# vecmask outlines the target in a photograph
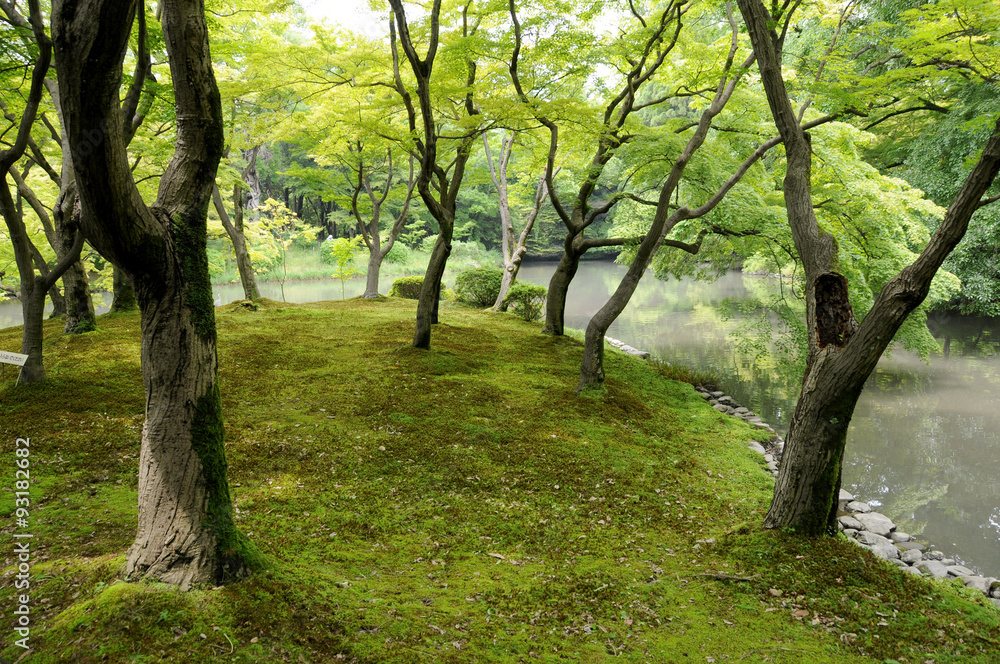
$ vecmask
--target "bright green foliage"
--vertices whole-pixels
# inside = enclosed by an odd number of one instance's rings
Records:
[[[504,272],[500,268],[488,267],[480,267],[461,272],[455,280],[455,291],[459,300],[477,306],[483,307],[492,306],[498,297]]]
[[[389,297],[398,297],[408,299],[418,299],[423,283],[424,275],[415,275],[399,278],[394,281],[389,292]],[[442,293],[446,290],[443,281],[440,289]]]
[[[504,300],[505,304],[511,312],[525,320],[530,322],[538,320],[541,316],[544,309],[545,300],[547,291],[545,287],[539,285],[518,281],[509,290]]]
[[[397,241],[393,245],[389,252],[385,255],[384,262],[390,264],[406,265],[412,260],[413,254],[411,249],[401,242]]]
[[[335,268],[332,277],[341,281],[342,287],[342,299],[344,295],[344,287],[346,280],[365,273],[355,267],[354,260],[360,250],[363,243],[361,236],[357,236],[351,239],[341,238],[324,241],[320,248],[320,254],[324,263],[332,264]]]
[[[885,176],[863,159],[862,150],[872,142],[873,136],[843,123],[833,123],[813,129],[814,167],[812,181],[815,213],[822,229],[833,234],[838,244],[838,269],[849,278],[852,307],[858,320],[863,318],[886,282],[914,259],[930,237],[930,229],[945,211],[903,180]],[[679,223],[670,237],[694,243],[707,222],[734,232],[752,232],[744,236],[707,234],[696,256],[672,247],[663,247],[651,263],[658,278],[690,276],[709,280],[724,270],[739,266],[748,271],[781,274],[789,279],[778,298],[768,297],[759,302],[757,322],[733,338],[744,352],[758,350],[773,342],[770,319],[777,317],[787,337],[779,342],[782,350],[791,354],[792,367],[805,357],[805,327],[796,321],[800,319],[801,269],[788,226],[780,185],[784,175],[784,161],[778,147],[769,159],[753,168],[706,219]],[[931,294],[918,312],[907,319],[896,338],[904,347],[926,356],[939,348],[927,329],[922,313],[939,302],[946,301],[958,291],[960,281],[952,274],[941,270],[933,282]],[[727,134],[720,133],[705,149],[716,158],[690,166],[700,182],[720,182],[725,177]],[[648,228],[649,209],[630,202],[622,205],[615,219],[615,234],[634,236]],[[705,196],[696,185],[681,190],[681,204],[698,205]],[[620,260],[629,260],[635,248],[625,247]]]

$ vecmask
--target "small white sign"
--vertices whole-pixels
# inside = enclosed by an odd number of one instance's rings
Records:
[[[0,363],[5,363],[23,367],[28,357],[28,355],[10,352],[0,351]]]

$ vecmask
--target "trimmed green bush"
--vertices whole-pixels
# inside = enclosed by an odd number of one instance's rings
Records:
[[[528,322],[537,320],[541,317],[547,293],[546,288],[542,286],[518,281],[509,290],[504,300],[510,311]]]
[[[455,290],[459,300],[476,306],[485,307],[492,306],[498,297],[503,277],[503,270],[493,267],[479,267],[461,272],[456,278]]]
[[[415,275],[396,279],[393,283],[389,292],[389,297],[399,297],[409,299],[419,299],[420,292],[425,277],[421,275]],[[440,287],[441,294],[445,294],[446,290],[445,282],[441,282]]]

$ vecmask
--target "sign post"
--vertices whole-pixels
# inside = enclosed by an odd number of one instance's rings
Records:
[[[4,365],[11,364],[16,366],[23,367],[29,355],[3,351],[0,351],[0,364]],[[5,365],[2,376],[5,378]],[[18,383],[20,378],[20,371],[18,377]]]

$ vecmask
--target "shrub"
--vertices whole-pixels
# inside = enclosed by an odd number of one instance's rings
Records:
[[[527,321],[534,321],[539,319],[542,313],[546,296],[546,288],[542,286],[518,281],[514,284],[507,293],[504,302],[512,312]]]
[[[410,262],[412,253],[409,247],[397,240],[392,247],[384,259],[384,262],[390,264],[400,264],[405,265]]]
[[[397,278],[393,283],[389,292],[389,296],[410,299],[419,299],[420,292],[425,276],[419,275]],[[440,285],[440,289],[442,296],[446,291],[446,287],[444,281]]]
[[[487,307],[493,305],[499,295],[503,274],[503,270],[493,267],[479,267],[461,272],[456,278],[455,289],[459,300],[476,306]]]

